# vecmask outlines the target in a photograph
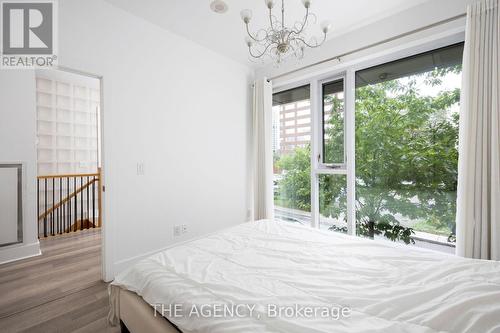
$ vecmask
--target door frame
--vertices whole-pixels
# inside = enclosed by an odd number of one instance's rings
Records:
[[[101,249],[100,253],[101,257],[101,280],[106,281],[110,281],[112,278],[106,268],[107,259],[110,252],[106,247],[107,241],[105,243],[108,224],[105,220],[106,212],[105,178],[105,160],[104,137],[104,94],[103,89],[104,79],[102,75],[76,69],[69,67],[59,65],[52,68],[52,69],[97,79],[99,80],[99,90],[100,96],[99,107],[100,109],[98,123],[99,128],[98,153],[98,162],[100,161],[101,172],[100,174],[101,196],[101,211],[99,212],[101,220]]]

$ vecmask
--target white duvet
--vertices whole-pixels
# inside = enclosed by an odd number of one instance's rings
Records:
[[[149,303],[171,305],[163,308],[165,317],[183,332],[302,332],[500,332],[500,262],[472,260],[396,244],[373,241],[276,221],[259,221],[244,224],[189,242],[175,246],[141,261],[115,278],[113,285],[134,291]],[[340,317],[320,315],[305,316],[300,309],[349,309],[349,313]],[[246,315],[241,316],[242,310],[222,313],[217,311],[221,305],[234,310],[236,305],[249,306]],[[278,306],[289,312],[275,317]],[[172,306],[182,305],[182,312],[176,312]],[[206,310],[203,314],[195,311]]]

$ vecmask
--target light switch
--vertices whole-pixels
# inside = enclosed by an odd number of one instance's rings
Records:
[[[137,175],[144,175],[145,173],[144,167],[144,163],[140,162],[138,163],[137,164]]]

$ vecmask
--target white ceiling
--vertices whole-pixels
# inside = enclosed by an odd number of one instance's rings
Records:
[[[209,7],[211,0],[105,0],[112,4],[144,19],[242,63],[256,67],[262,63],[251,62],[244,42],[245,34],[244,25],[239,14],[242,9],[249,8],[254,12],[250,27],[252,31],[267,27],[268,18],[264,0],[225,0],[230,9],[224,14],[218,14],[211,11]],[[319,23],[325,20],[330,20],[333,28],[330,38],[379,20],[430,0],[312,0],[311,12],[317,15],[318,24],[309,29],[310,35],[321,36]],[[285,11],[287,23],[300,20],[304,14],[304,9],[301,0],[285,0]],[[281,1],[276,1],[278,5],[274,10],[277,15]]]

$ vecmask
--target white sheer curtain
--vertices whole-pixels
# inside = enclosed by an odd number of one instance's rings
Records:
[[[253,207],[254,205],[253,216],[253,220],[270,219],[274,217],[273,196],[273,177],[272,132],[272,84],[265,79],[255,81],[253,91]]]
[[[463,66],[463,80],[460,119],[458,183],[457,216],[457,255],[473,258],[500,260],[500,108],[499,61],[500,27],[499,0],[483,0],[468,6],[464,61]]]

